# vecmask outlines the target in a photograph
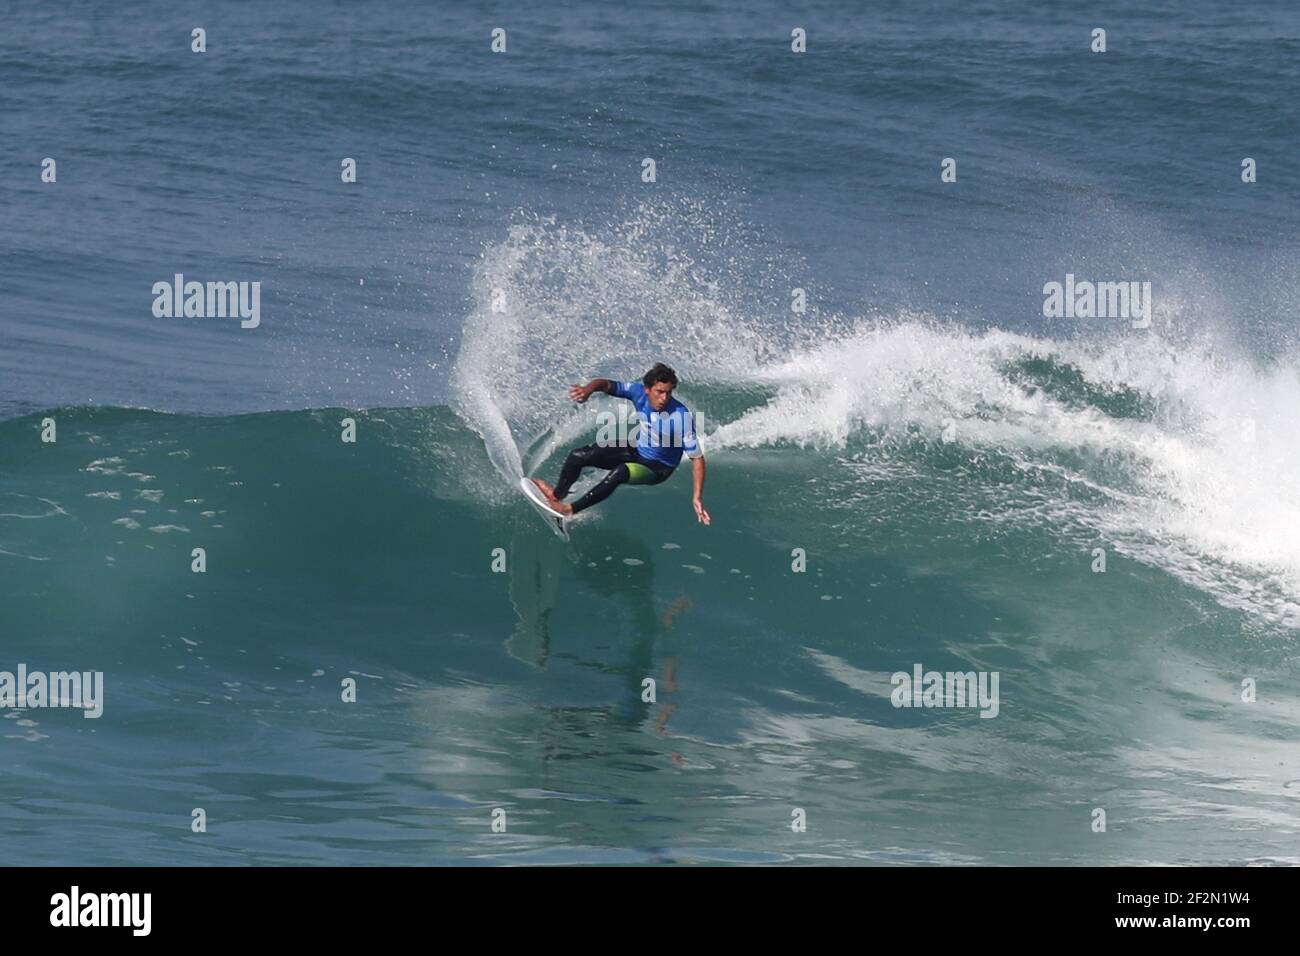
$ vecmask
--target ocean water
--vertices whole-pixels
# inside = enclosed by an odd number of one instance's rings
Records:
[[[103,716],[56,708],[0,709],[0,833],[10,862],[76,864],[1223,864],[1300,862],[1300,322],[1300,191],[1291,172],[1300,117],[1300,12],[1292,3],[879,3],[405,4],[72,3],[9,12],[0,53],[0,671],[102,671]],[[555,478],[567,448],[593,440],[607,397],[574,407],[565,386],[597,376],[635,378],[658,359],[675,366],[707,451],[709,527],[695,522],[686,473],[654,488],[626,488],[576,521],[568,545],[551,534],[515,490],[520,473]],[[152,286],[179,273],[198,281],[260,281],[260,320],[154,317]],[[1044,317],[1044,285],[1075,279],[1151,283],[1150,319]],[[895,707],[893,675],[916,668],[998,676],[995,710]],[[790,52],[792,28],[807,29],[807,53]]]

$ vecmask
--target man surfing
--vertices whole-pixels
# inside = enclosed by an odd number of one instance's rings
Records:
[[[640,424],[636,447],[589,445],[571,451],[562,468],[558,482],[554,488],[538,478],[531,479],[546,498],[548,505],[561,516],[570,517],[604,500],[621,484],[657,484],[666,480],[679,465],[683,452],[692,460],[693,490],[693,507],[699,521],[707,526],[712,521],[701,500],[705,476],[705,460],[695,432],[693,418],[687,407],[671,395],[678,382],[674,369],[658,362],[639,382],[595,379],[584,386],[571,384],[568,394],[575,402],[583,403],[597,391],[634,402]],[[609,473],[597,484],[571,504],[563,501],[586,467],[604,468]]]

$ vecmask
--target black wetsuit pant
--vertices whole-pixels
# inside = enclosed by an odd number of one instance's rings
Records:
[[[603,446],[594,444],[572,450],[562,468],[560,478],[554,489],[557,498],[564,499],[585,468],[592,467],[608,470],[609,474],[572,504],[574,514],[604,500],[621,484],[657,484],[667,479],[674,472],[672,467],[641,457],[634,446]]]

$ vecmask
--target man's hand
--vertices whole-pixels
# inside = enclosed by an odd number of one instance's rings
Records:
[[[569,386],[568,394],[571,399],[578,403],[585,403],[590,396],[598,391],[617,397],[617,383],[612,380],[603,378],[597,378],[584,385],[573,384]]]
[[[706,525],[711,524],[711,517],[705,509],[700,498],[696,496],[693,500],[693,505],[698,521]]]
[[[705,457],[701,454],[691,459],[693,486],[693,507],[699,522],[708,525],[712,522],[708,513],[704,508],[702,502],[702,493],[705,481],[706,471]]]

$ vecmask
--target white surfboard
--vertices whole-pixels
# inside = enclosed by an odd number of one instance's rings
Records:
[[[555,511],[550,507],[541,491],[537,487],[529,477],[523,477],[520,483],[520,487],[529,503],[535,508],[551,528],[565,541],[569,540],[568,524],[569,519]]]

